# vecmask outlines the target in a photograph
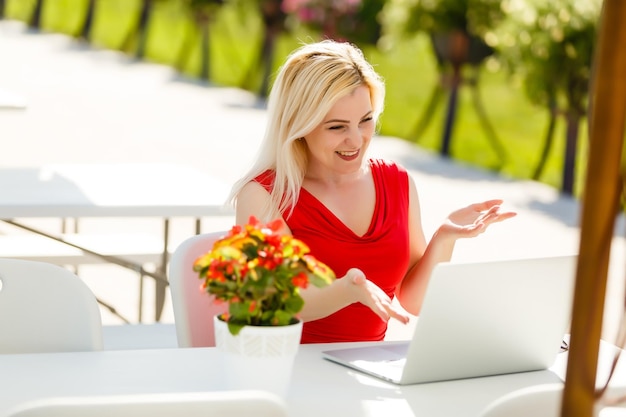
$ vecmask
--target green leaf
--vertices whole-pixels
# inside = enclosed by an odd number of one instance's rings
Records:
[[[299,295],[295,295],[290,297],[285,301],[285,310],[286,310],[292,314],[296,314],[301,311],[304,305],[304,299]]]
[[[234,323],[230,321],[227,323],[229,331],[232,335],[237,336],[240,332],[243,329],[244,325],[238,323]]]

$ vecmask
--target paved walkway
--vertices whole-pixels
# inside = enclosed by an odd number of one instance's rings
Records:
[[[11,100],[23,109],[0,108],[0,139],[3,145],[0,162],[3,167],[72,162],[169,162],[189,165],[232,183],[246,168],[252,159],[264,129],[265,111],[253,95],[245,91],[202,84],[183,78],[169,67],[133,60],[117,52],[95,49],[62,35],[27,32],[21,23],[0,21],[0,106]],[[458,207],[484,199],[503,198],[508,207],[520,213],[516,218],[491,228],[488,233],[470,241],[459,242],[453,260],[481,260],[577,253],[579,205],[577,201],[559,194],[557,190],[537,182],[510,179],[438,157],[398,138],[378,137],[371,147],[370,155],[394,159],[408,168],[419,189],[426,233],[429,237],[448,212]],[[135,276],[114,266],[85,266],[78,271],[98,296],[112,304],[128,317],[136,317],[137,281]],[[624,239],[617,237],[611,269],[605,337],[612,336],[621,305],[624,271]],[[86,219],[81,230],[109,230],[113,228],[159,231],[159,219],[133,219],[100,220]],[[175,242],[192,235],[192,218],[174,221],[172,233]],[[229,227],[233,218],[206,219],[203,224],[203,231]],[[390,337],[406,337],[407,329],[393,327]],[[117,319],[103,309],[104,324],[120,323]],[[170,324],[173,319],[168,299],[163,321]],[[146,297],[145,317],[152,317],[150,297]],[[52,226],[56,219],[40,220]]]

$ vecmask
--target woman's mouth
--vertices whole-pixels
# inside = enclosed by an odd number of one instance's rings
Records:
[[[342,159],[346,161],[351,161],[357,158],[359,154],[359,150],[354,150],[356,151],[336,151],[336,154]]]

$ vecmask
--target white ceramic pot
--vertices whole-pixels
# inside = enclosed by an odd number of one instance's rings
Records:
[[[226,323],[215,316],[214,319],[216,346],[221,352],[222,360],[220,364],[225,379],[230,389],[254,389],[267,390],[285,398],[288,391],[294,361],[300,342],[302,330],[302,322],[286,326],[245,326],[236,337],[230,333]]]

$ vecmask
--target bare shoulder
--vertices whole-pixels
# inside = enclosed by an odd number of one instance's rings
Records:
[[[242,224],[246,223],[251,215],[253,215],[258,218],[261,218],[262,210],[266,207],[270,199],[270,195],[264,187],[255,181],[250,181],[242,187],[237,196],[236,203],[236,220],[237,224]]]
[[[264,196],[269,199],[269,193],[262,185],[255,181],[250,181],[242,187],[240,192],[238,198],[260,197]]]

